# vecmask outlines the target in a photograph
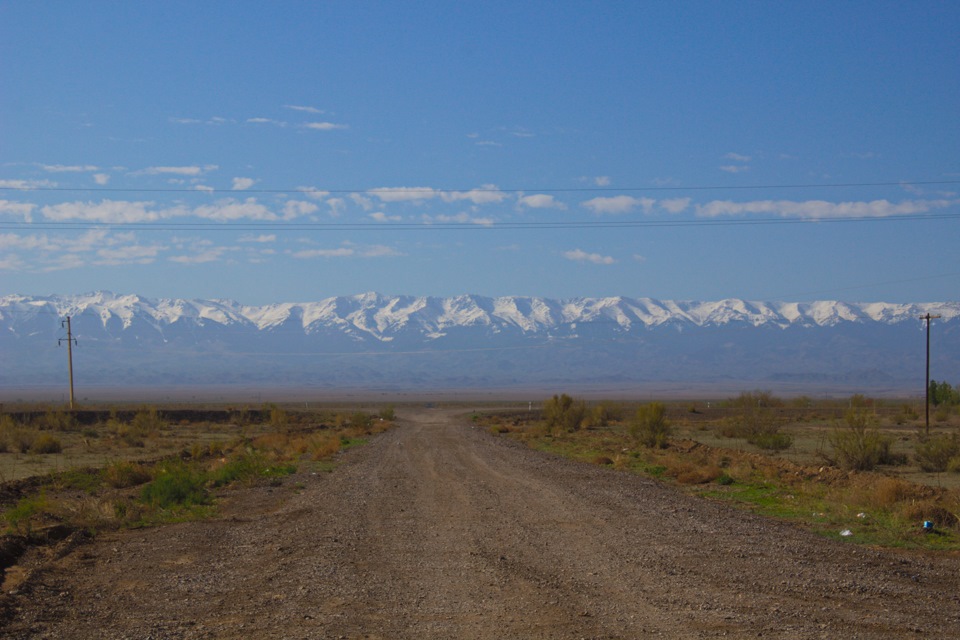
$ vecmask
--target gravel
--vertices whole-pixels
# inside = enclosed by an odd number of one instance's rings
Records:
[[[346,453],[333,473],[300,472],[277,487],[263,486],[225,491],[219,519],[105,534],[90,542],[66,541],[61,547],[31,552],[18,569],[30,577],[2,600],[7,616],[0,638],[225,638],[715,638],[854,638],[957,637],[960,630],[960,559],[954,554],[924,554],[876,550],[821,538],[792,526],[686,496],[649,479],[549,456],[479,430],[458,413],[442,408],[403,413],[397,427]]]

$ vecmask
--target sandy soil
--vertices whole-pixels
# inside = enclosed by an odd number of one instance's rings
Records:
[[[758,638],[943,638],[960,636],[960,557],[883,552],[825,540],[789,526],[688,497],[644,478],[550,457],[478,430],[455,412],[438,409],[405,413],[398,427],[347,453],[334,473],[294,475],[284,486],[234,490],[224,498],[223,519],[105,535],[90,543],[67,544],[54,554],[34,553],[24,561],[31,577],[5,598],[8,616],[0,636],[12,638],[635,638]]]

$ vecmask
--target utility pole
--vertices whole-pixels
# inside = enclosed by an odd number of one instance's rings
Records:
[[[66,316],[66,320],[62,322],[62,327],[66,326],[67,332],[67,338],[58,339],[58,346],[66,340],[68,347],[68,355],[69,377],[70,387],[69,406],[72,411],[75,407],[74,384],[73,374],[72,353],[72,347],[76,342],[72,335],[71,322],[70,316]]]
[[[930,323],[932,319],[941,318],[941,315],[931,315],[929,312],[920,318],[926,321],[926,361],[925,412],[925,434],[929,437],[930,423],[929,409],[930,405]]]

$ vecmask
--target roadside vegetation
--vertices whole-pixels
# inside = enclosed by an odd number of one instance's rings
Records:
[[[367,438],[391,426],[393,408],[381,409],[378,416],[364,411],[310,411],[267,405],[261,408],[191,409],[161,410],[155,407],[91,410],[71,412],[30,408],[0,413],[0,511],[4,530],[0,538],[0,568],[8,568],[32,545],[53,543],[71,536],[88,536],[106,530],[147,526],[213,516],[219,501],[232,486],[275,485],[298,470],[315,473],[332,470],[337,452],[365,443]]]
[[[824,535],[865,544],[904,548],[960,550],[960,402],[952,402],[943,384],[929,436],[925,433],[922,402],[882,401],[858,395],[841,400],[781,399],[766,391],[744,392],[735,397],[707,402],[589,403],[563,394],[547,399],[541,410],[507,411],[474,415],[474,420],[498,434],[508,435],[538,449],[619,470],[643,474],[673,484],[693,494],[730,503],[769,516],[790,520]]]

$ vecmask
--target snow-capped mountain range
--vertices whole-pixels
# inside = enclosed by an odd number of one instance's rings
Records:
[[[488,297],[469,295],[450,297],[386,296],[374,293],[309,302],[250,306],[233,301],[152,299],[100,291],[80,296],[0,296],[0,386],[59,383],[62,376],[61,321],[70,315],[79,369],[101,384],[222,384],[249,383],[390,388],[465,387],[663,382],[743,381],[744,388],[778,380],[813,385],[838,384],[912,388],[923,373],[923,314],[937,315],[934,378],[960,378],[960,302],[904,304],[834,302],[676,301],[620,297],[557,300],[532,297]]]

